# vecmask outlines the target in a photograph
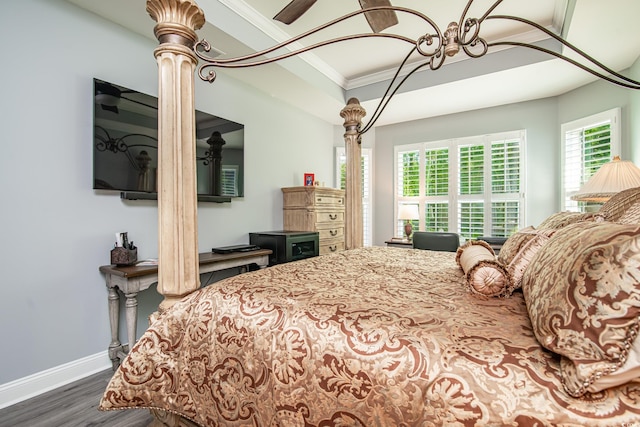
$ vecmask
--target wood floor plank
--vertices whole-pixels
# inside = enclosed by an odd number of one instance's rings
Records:
[[[153,419],[148,410],[130,410],[101,412],[97,410],[102,394],[113,373],[110,369],[99,373],[6,408],[0,409],[0,427],[95,427],[99,426],[118,427],[146,427]]]

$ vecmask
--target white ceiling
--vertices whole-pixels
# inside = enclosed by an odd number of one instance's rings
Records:
[[[460,53],[439,70],[422,71],[410,77],[388,106],[376,124],[381,125],[558,95],[594,80],[593,76],[565,62],[531,50],[519,48],[500,51],[479,59],[469,59]],[[240,70],[219,71],[219,78],[230,75],[332,123],[342,124],[339,112],[349,97],[356,96],[371,115],[398,65],[412,47],[406,43],[379,37],[334,44],[270,65]],[[504,0],[492,13],[520,16],[534,21],[555,32],[563,31],[566,39],[616,71],[627,69],[640,55],[640,28],[635,22],[640,13],[640,0]],[[267,48],[329,20],[359,9],[357,0],[324,0],[316,2],[303,16],[291,25],[286,25],[272,19],[290,0],[195,0],[205,13],[207,24],[197,33],[225,54],[220,58],[234,57]],[[154,21],[145,13],[145,0],[68,0],[68,1],[152,39]],[[394,6],[418,9],[443,30],[450,21],[458,21],[468,0],[391,0]],[[520,24],[495,25],[495,21],[486,21],[480,33],[487,41],[506,40],[549,43],[545,34]],[[301,41],[299,46],[347,34],[371,32],[362,14],[350,20]],[[398,13],[399,24],[383,32],[403,35],[415,39],[426,32],[434,32],[414,16]],[[475,0],[467,17],[479,17],[495,1]]]

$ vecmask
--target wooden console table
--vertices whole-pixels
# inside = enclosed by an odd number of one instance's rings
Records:
[[[111,335],[111,342],[108,349],[109,355],[115,369],[133,346],[136,340],[137,316],[137,294],[141,291],[145,290],[158,281],[158,266],[131,266],[119,267],[112,264],[99,267],[100,272],[105,275],[108,292],[108,301]],[[211,252],[199,254],[199,270],[200,274],[237,267],[243,267],[255,263],[262,269],[269,264],[269,255],[273,252],[267,248],[253,251],[224,254],[218,254]],[[118,288],[125,296],[125,315],[127,326],[128,344],[120,344],[119,337],[120,300]]]

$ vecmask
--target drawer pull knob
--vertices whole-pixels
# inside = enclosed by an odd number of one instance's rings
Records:
[[[332,220],[336,220],[338,216],[337,214],[329,214],[329,218]]]
[[[338,231],[336,230],[330,230],[330,235],[332,236],[336,236],[338,233]]]
[[[330,251],[335,252],[337,250],[337,246],[335,245],[333,246],[329,246]]]
[[[317,198],[317,202],[322,202],[322,199],[321,198]]]

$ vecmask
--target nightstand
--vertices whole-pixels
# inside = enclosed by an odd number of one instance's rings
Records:
[[[389,247],[409,248],[413,248],[413,242],[409,240],[405,239],[397,238],[393,238],[384,242]]]

